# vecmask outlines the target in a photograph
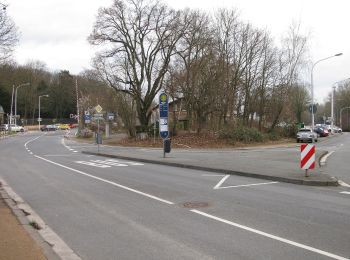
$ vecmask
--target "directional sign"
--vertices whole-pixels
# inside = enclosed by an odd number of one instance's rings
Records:
[[[113,113],[107,113],[107,119],[111,121],[114,120],[114,116],[115,117]]]
[[[91,121],[91,115],[90,114],[86,114],[85,113],[84,118],[85,123],[89,124]]]
[[[161,93],[159,97],[159,111],[160,117],[159,124],[160,136],[164,139],[168,138],[169,134],[168,127],[168,95],[164,93]]]

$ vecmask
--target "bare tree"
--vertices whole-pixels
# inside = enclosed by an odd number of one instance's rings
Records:
[[[8,15],[7,16],[6,8],[2,8],[0,11],[0,62],[4,62],[6,60],[10,57],[12,53],[14,48],[18,41],[18,34],[17,29],[14,23]]]
[[[292,24],[287,34],[282,43],[283,45],[279,53],[278,62],[276,70],[276,80],[274,86],[272,90],[270,108],[272,124],[271,125],[270,130],[273,130],[277,124],[279,120],[289,96],[290,92],[290,89],[298,83],[301,69],[305,63],[305,54],[307,50],[307,37],[301,34],[300,24]]]
[[[185,18],[181,12],[172,10],[166,5],[158,1],[148,0],[115,0],[110,8],[101,8],[92,33],[89,38],[90,43],[97,45],[103,45],[107,48],[98,54],[95,60],[95,66],[101,73],[110,86],[131,96],[135,102],[137,112],[139,120],[142,126],[147,126],[151,116],[151,106],[153,100],[162,87],[164,77],[168,71],[168,67],[172,57],[175,53],[175,48],[176,44],[183,35],[186,25]]]

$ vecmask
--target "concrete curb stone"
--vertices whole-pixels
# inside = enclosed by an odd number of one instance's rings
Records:
[[[176,167],[190,169],[206,171],[241,176],[249,177],[268,180],[276,181],[295,184],[313,186],[339,186],[337,179],[333,177],[334,181],[305,180],[300,179],[290,178],[260,174],[230,170],[217,168],[205,167],[193,165],[177,163],[173,162],[168,162],[139,158],[131,157],[101,153],[92,152],[86,151],[82,151],[83,154],[86,154],[106,157],[109,158],[115,158],[127,160],[132,160],[140,162],[156,164]]]

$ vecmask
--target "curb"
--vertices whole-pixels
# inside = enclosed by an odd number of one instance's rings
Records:
[[[2,196],[5,202],[10,208],[13,213],[21,224],[33,239],[43,250],[45,257],[49,260],[81,260],[81,258],[72,251],[68,246],[52,229],[48,227],[45,223],[35,212],[29,205],[25,203],[23,199],[15,193],[12,189],[4,180],[0,178],[0,196]],[[31,225],[34,221],[40,228],[39,230],[34,229]]]
[[[261,179],[268,180],[276,181],[301,185],[316,186],[338,186],[339,184],[336,178],[332,177],[335,181],[324,181],[306,180],[302,180],[282,177],[266,175],[245,172],[229,170],[216,168],[205,167],[185,164],[170,162],[163,162],[161,161],[130,157],[124,156],[99,153],[94,152],[82,151],[83,154],[93,155],[105,157],[110,158],[115,158],[127,160],[131,160],[141,162],[169,166],[190,169],[199,170],[211,172],[228,174],[232,175],[248,177]]]

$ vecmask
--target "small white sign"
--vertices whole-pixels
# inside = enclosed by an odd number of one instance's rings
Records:
[[[160,128],[160,132],[167,132],[168,130],[168,125],[162,125],[161,123]]]
[[[161,125],[167,125],[168,123],[168,119],[166,118],[160,118],[159,123]]]

